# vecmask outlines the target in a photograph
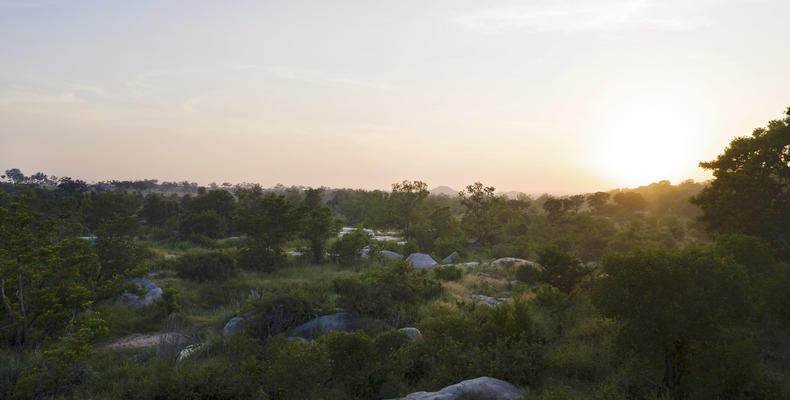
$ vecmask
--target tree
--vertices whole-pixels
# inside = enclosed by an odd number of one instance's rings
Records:
[[[116,216],[103,222],[97,230],[96,249],[99,257],[100,267],[97,271],[94,279],[99,282],[107,281],[112,279],[117,280],[124,277],[138,267],[148,257],[149,253],[139,243],[135,242],[134,237],[139,230],[139,226],[135,218],[130,216],[125,217]]]
[[[303,237],[309,241],[313,260],[317,264],[322,262],[324,254],[324,245],[327,240],[335,235],[337,231],[337,224],[328,206],[324,204],[321,195],[323,190],[310,188],[306,190],[305,195],[304,206],[306,209],[306,219],[303,232]]]
[[[547,212],[550,219],[555,220],[564,215],[567,210],[567,203],[560,199],[552,197],[548,197],[543,204],[543,209]]]
[[[304,222],[304,210],[290,202],[283,196],[270,193],[255,200],[250,200],[247,206],[240,207],[237,213],[237,225],[239,230],[249,236],[246,247],[242,249],[242,254],[239,263],[244,267],[249,268],[262,267],[266,270],[270,270],[284,258],[282,247],[285,242],[295,237],[297,233],[302,231]]]
[[[11,168],[13,169],[6,170],[5,173],[4,177],[5,177],[11,181],[11,183],[16,184],[20,184],[24,183],[26,178],[24,174],[22,173],[20,169],[16,168]]]
[[[637,211],[644,210],[646,206],[646,202],[641,194],[634,192],[619,192],[614,195],[613,199],[616,204],[623,209],[629,211]]]
[[[149,194],[144,201],[143,207],[140,213],[143,218],[145,218],[145,222],[150,226],[163,226],[166,221],[172,217],[174,217],[178,214],[180,207],[176,201],[162,199],[158,194]]]
[[[422,207],[424,200],[428,197],[429,193],[426,183],[421,181],[405,181],[393,184],[389,201],[391,213],[395,226],[404,230],[404,234],[407,240],[413,235],[413,227],[423,211]]]
[[[635,350],[649,357],[656,352],[663,355],[664,371],[663,384],[676,399],[682,396],[682,385],[695,349],[718,336],[724,329],[743,322],[750,311],[750,293],[749,282],[745,269],[728,258],[719,258],[712,249],[690,248],[678,251],[662,250],[643,251],[630,255],[611,255],[603,261],[603,276],[596,284],[593,291],[593,302],[605,315],[619,321],[623,326],[622,334],[624,341]]]
[[[458,194],[465,209],[464,215],[461,221],[463,226],[470,236],[480,243],[488,245],[494,244],[501,235],[502,231],[502,226],[495,217],[496,209],[503,200],[503,199],[494,195],[495,187],[485,187],[481,182],[477,182],[472,185],[468,185],[465,190]]]
[[[738,233],[760,237],[770,242],[777,250],[779,258],[790,261],[790,176],[790,106],[784,119],[770,121],[766,128],[758,128],[754,130],[751,137],[740,137],[733,139],[723,153],[714,160],[700,163],[700,167],[713,171],[714,180],[690,201],[702,208],[703,214],[700,218],[710,232],[721,233]]]
[[[95,276],[99,266],[98,259],[89,242],[75,237],[57,240],[55,221],[31,210],[28,193],[15,193],[11,198],[0,196],[0,300],[13,330],[14,342],[21,347],[29,347],[37,345],[47,338],[58,335],[76,315],[92,303],[96,297],[96,286]]]
[[[577,258],[571,255],[554,245],[550,245],[545,247],[538,251],[538,262],[543,268],[541,275],[541,280],[551,285],[556,287],[565,293],[569,293],[581,280],[588,272]]]
[[[597,193],[588,194],[586,197],[586,201],[589,207],[597,213],[601,213],[605,210],[609,200],[610,194],[606,192],[595,192]]]

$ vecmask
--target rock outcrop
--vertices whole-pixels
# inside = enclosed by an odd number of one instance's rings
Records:
[[[454,264],[459,258],[460,260],[460,255],[456,252],[455,251],[443,259],[441,260],[441,264]]]
[[[522,395],[522,391],[516,386],[505,381],[488,377],[481,377],[464,381],[457,384],[446,387],[437,392],[418,392],[412,393],[398,400],[453,400],[457,399],[464,393],[474,393],[479,396],[473,398],[497,400],[513,400],[518,398]]]
[[[321,316],[313,319],[293,329],[293,336],[296,336],[309,339],[321,333],[332,330],[341,331],[351,331],[354,327],[353,319],[347,313],[337,313]]]
[[[406,328],[401,328],[398,330],[405,332],[410,338],[413,341],[420,339],[422,337],[422,333],[417,328],[411,327],[404,327]]]
[[[129,305],[149,305],[162,296],[162,289],[146,278],[134,278],[127,281],[134,284],[139,288],[137,292],[143,294],[137,294],[126,291],[120,295],[117,299],[119,303]]]
[[[403,256],[395,252],[387,250],[382,250],[378,253],[385,258],[394,259],[399,259],[403,258]]]
[[[233,334],[242,330],[243,328],[243,324],[244,318],[237,316],[230,319],[225,325],[223,329],[223,334],[227,336]]]
[[[437,265],[437,263],[430,255],[422,253],[411,253],[406,259],[406,261],[412,264],[416,268],[428,268]]]

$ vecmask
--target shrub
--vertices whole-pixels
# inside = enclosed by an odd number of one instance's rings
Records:
[[[334,261],[342,265],[352,265],[360,261],[362,248],[370,243],[370,239],[366,232],[359,230],[346,234],[332,245],[331,251]]]
[[[463,269],[455,266],[449,265],[446,266],[442,265],[441,266],[437,266],[432,269],[434,276],[438,279],[444,281],[457,281],[463,277]]]
[[[235,262],[233,257],[228,253],[217,251],[197,251],[193,250],[178,258],[175,263],[175,270],[181,278],[188,279],[201,282],[206,281],[223,281],[235,274]]]

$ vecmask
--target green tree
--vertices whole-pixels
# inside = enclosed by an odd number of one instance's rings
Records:
[[[279,262],[283,261],[284,257],[282,246],[289,240],[295,237],[297,233],[303,231],[304,217],[304,210],[296,205],[289,202],[284,196],[270,193],[251,201],[246,206],[240,207],[236,216],[238,229],[249,236],[242,253],[241,266],[248,268],[262,267],[266,270],[270,270]]]
[[[392,191],[389,197],[389,203],[394,225],[399,228],[403,229],[407,240],[414,234],[413,229],[418,220],[424,212],[423,208],[423,204],[429,193],[426,183],[421,181],[409,181],[405,180],[400,183],[396,183],[392,185]]]
[[[541,280],[555,287],[568,294],[581,280],[589,271],[585,268],[577,258],[562,250],[557,246],[551,245],[545,247],[538,251],[538,262],[543,268],[541,275]]]
[[[461,221],[464,228],[473,239],[483,244],[489,245],[493,244],[498,240],[502,233],[502,226],[495,217],[498,208],[503,199],[496,196],[494,187],[486,187],[481,182],[477,182],[472,185],[468,185],[459,195],[461,202],[465,209],[465,212]]]
[[[118,279],[125,276],[140,266],[149,255],[149,251],[134,239],[139,229],[139,225],[134,217],[116,216],[103,222],[97,230],[96,249],[101,264],[94,279],[100,283],[111,279]]]
[[[700,167],[713,171],[714,180],[690,201],[702,208],[703,214],[700,218],[710,232],[725,233],[738,233],[760,237],[770,242],[777,249],[779,257],[784,260],[790,260],[790,180],[790,106],[786,118],[769,122],[767,128],[756,128],[750,137],[740,137],[733,139],[723,153],[714,160],[700,163]]]
[[[717,337],[724,329],[744,322],[750,311],[750,289],[746,272],[742,266],[734,263],[731,259],[717,257],[712,249],[691,248],[677,251],[665,250],[640,251],[632,255],[611,255],[603,261],[603,274],[594,287],[593,302],[605,315],[623,323],[622,340],[635,350],[648,357],[657,352],[662,354],[664,369],[663,383],[676,399],[682,397],[684,379],[688,371],[689,362],[696,348]]]
[[[610,194],[606,192],[595,192],[586,196],[586,201],[588,206],[597,213],[601,213],[605,211],[607,205],[608,205]]]
[[[322,262],[325,250],[325,244],[328,239],[336,235],[337,231],[337,223],[333,217],[330,208],[322,201],[322,190],[309,188],[305,193],[304,205],[306,209],[306,218],[303,233],[304,238],[308,240],[310,244],[310,249],[315,263],[317,264]]]
[[[140,215],[144,218],[146,223],[150,226],[163,226],[167,220],[178,215],[180,207],[177,201],[162,199],[158,194],[150,194],[144,199],[144,203]]]
[[[95,276],[99,268],[98,259],[89,242],[75,237],[68,238],[58,241],[56,237],[55,221],[32,211],[29,206],[30,199],[26,193],[15,193],[13,197],[0,196],[0,275],[0,299],[13,332],[14,342],[21,347],[36,346],[47,338],[58,335],[74,316],[83,310],[95,300],[96,290]]]
[[[621,209],[632,212],[644,210],[646,208],[646,204],[645,200],[642,195],[636,192],[619,192],[614,195],[613,199],[616,205],[618,205]]]

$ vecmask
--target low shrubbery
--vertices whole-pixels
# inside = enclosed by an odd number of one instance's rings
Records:
[[[235,274],[235,261],[232,255],[226,252],[218,251],[206,251],[192,250],[175,260],[173,266],[179,277],[200,282],[209,281],[223,281]]]

